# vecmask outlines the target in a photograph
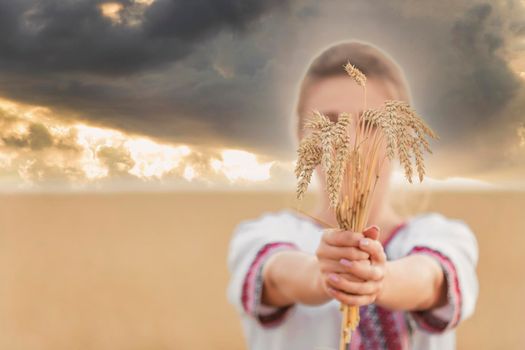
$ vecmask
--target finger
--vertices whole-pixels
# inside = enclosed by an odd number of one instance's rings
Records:
[[[360,249],[369,254],[372,261],[376,263],[384,263],[386,260],[386,254],[384,253],[384,249],[381,243],[376,240],[372,240],[368,238],[363,238],[365,239],[360,240],[359,245]]]
[[[365,282],[365,281],[345,271],[345,272],[339,274],[339,276],[347,280],[355,282]]]
[[[375,281],[379,281],[383,279],[384,275],[383,269],[379,268],[379,267],[369,263],[365,263],[357,261],[353,262],[343,259],[339,262],[346,268],[346,272],[351,274],[358,278],[368,281],[370,280]]]
[[[330,287],[348,294],[357,295],[366,295],[373,294],[377,292],[379,287],[379,283],[374,281],[366,281],[362,282],[350,281],[335,273],[330,273],[327,278],[327,283]]]
[[[351,295],[335,289],[328,286],[327,288],[328,294],[342,303],[351,306],[362,306],[370,304],[375,301],[375,296],[371,295]]]
[[[378,226],[374,225],[367,228],[363,231],[363,234],[364,236],[373,240],[377,240],[378,239],[380,234],[380,230]]]
[[[363,280],[350,274],[346,271],[344,266],[337,261],[333,260],[320,260],[319,265],[320,271],[326,276],[333,273],[337,274],[346,279],[350,281],[363,282]]]
[[[370,255],[366,252],[358,248],[352,247],[337,247],[325,244],[321,244],[315,253],[319,259],[326,259],[338,261],[344,258],[351,261],[356,260],[366,260],[370,258]]]
[[[330,245],[334,246],[343,247],[341,246],[350,247],[357,247],[360,239],[364,238],[363,234],[355,232],[347,231],[340,229],[330,229],[324,231],[323,236],[323,241]]]

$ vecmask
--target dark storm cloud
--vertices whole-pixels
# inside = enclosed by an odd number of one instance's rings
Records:
[[[27,73],[43,73],[72,71],[113,75],[135,73],[140,70],[153,68],[166,63],[171,63],[189,54],[196,43],[225,29],[244,31],[252,22],[262,15],[277,8],[285,7],[287,2],[278,0],[262,1],[203,0],[195,1],[171,0],[158,0],[149,6],[129,0],[111,1],[122,5],[122,23],[116,24],[101,15],[99,5],[110,1],[96,0],[47,0],[43,1],[29,0],[0,0],[0,64],[3,70],[10,69],[22,70]],[[128,22],[133,16],[138,21],[135,26]]]
[[[224,27],[240,30],[245,30],[251,21],[268,11],[279,6],[285,6],[287,2],[279,0],[260,1],[256,0],[241,1],[223,0],[191,1],[177,0],[167,1],[156,1],[145,13],[144,29],[148,36],[168,38],[172,37],[187,41],[200,39],[210,32],[219,30]]]
[[[445,152],[439,161],[443,164],[454,155],[462,154],[466,161],[456,164],[447,165],[469,176],[478,176],[516,161],[505,156],[516,146],[515,128],[517,124],[522,118],[522,112],[525,104],[523,79],[511,64],[512,59],[523,57],[524,51],[515,46],[525,37],[522,29],[525,24],[523,8],[518,2],[484,2],[471,5],[451,23],[450,35],[451,43],[444,60],[438,60],[429,64],[429,69],[433,69],[436,83],[432,92],[424,97],[422,105],[429,116],[435,116],[434,125],[439,128]],[[525,171],[522,164],[516,170],[516,176]],[[521,61],[521,71],[525,68]]]
[[[449,113],[458,117],[455,126],[461,132],[467,127],[475,126],[493,118],[518,92],[522,83],[516,73],[512,71],[508,64],[503,57],[501,50],[505,48],[508,33],[505,20],[506,13],[488,3],[474,5],[459,19],[453,23],[451,32],[453,52],[457,53],[457,61],[448,63],[454,68],[448,76],[451,80],[450,84],[443,89],[445,93],[442,99],[436,99],[443,105],[435,107],[440,109],[442,113]]]
[[[37,0],[0,1],[0,96],[28,103],[51,107],[65,118],[77,118],[130,131],[183,142],[201,142],[205,139],[216,140],[223,144],[228,142],[230,126],[238,119],[251,120],[251,126],[261,122],[258,116],[266,112],[269,104],[263,98],[251,103],[247,111],[235,107],[242,105],[238,99],[249,99],[270,77],[264,76],[262,81],[253,81],[257,71],[265,65],[268,55],[258,55],[257,43],[231,48],[245,60],[236,58],[235,74],[247,76],[229,80],[225,79],[224,73],[228,69],[213,61],[217,52],[223,50],[210,40],[224,33],[244,39],[264,15],[288,8],[287,1],[244,1],[224,0],[194,1],[156,0],[149,6],[129,1],[111,1],[122,4],[122,22],[115,23],[101,15],[99,5],[108,1],[90,1]],[[192,58],[174,68],[173,63],[179,62],[192,53]],[[222,54],[228,62],[233,58],[226,52]],[[131,25],[130,18],[141,20]]]

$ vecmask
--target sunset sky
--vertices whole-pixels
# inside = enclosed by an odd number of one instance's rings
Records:
[[[98,1],[90,0],[0,0],[0,190],[90,190],[239,189],[252,188],[293,190],[293,164],[296,146],[292,128],[298,84],[309,61],[321,50],[334,42],[355,39],[369,42],[387,51],[403,68],[411,88],[413,105],[441,137],[428,161],[429,185],[495,188],[525,188],[525,1],[379,1],[357,0],[308,1],[154,0]]]

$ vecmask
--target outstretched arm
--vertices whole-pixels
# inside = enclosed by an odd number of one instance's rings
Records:
[[[431,309],[445,305],[447,301],[447,285],[443,270],[436,260],[428,256],[415,254],[393,261],[387,263],[386,268],[384,286],[382,293],[378,297],[377,303],[382,306],[391,309],[415,311]]]
[[[315,256],[299,251],[285,251],[274,254],[266,263],[263,272],[264,284],[263,288],[262,301],[265,305],[282,307],[296,303],[301,303],[311,305],[316,305],[324,303],[330,300],[330,296],[323,290],[320,276],[321,274],[318,262]]]

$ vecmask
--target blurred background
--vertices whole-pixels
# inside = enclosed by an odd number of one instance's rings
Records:
[[[311,59],[328,45],[345,40],[360,40],[376,45],[390,54],[402,66],[411,89],[414,107],[440,135],[427,162],[428,176],[422,184],[408,185],[399,172],[394,172],[392,199],[399,211],[407,215],[434,210],[465,221],[476,233],[480,247],[479,275],[481,290],[477,313],[458,330],[458,349],[525,349],[525,297],[523,244],[525,228],[525,44],[525,4],[519,0],[495,1],[319,1],[145,0],[0,0],[0,289],[0,349],[245,349],[239,319],[226,300],[226,251],[231,232],[241,220],[257,217],[264,212],[294,207],[295,113],[298,85]],[[310,194],[303,207],[312,208],[317,198]]]

